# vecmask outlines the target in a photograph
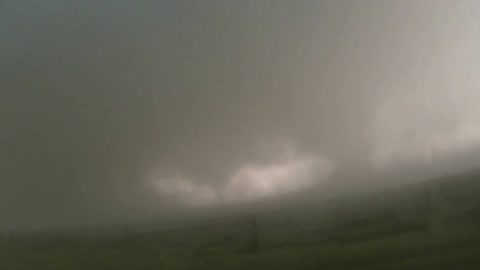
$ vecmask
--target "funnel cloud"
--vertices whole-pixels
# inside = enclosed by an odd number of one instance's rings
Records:
[[[240,167],[221,185],[217,187],[191,180],[186,179],[178,175],[168,178],[164,178],[153,176],[151,179],[152,184],[158,189],[160,195],[169,196],[176,198],[186,205],[195,207],[212,205],[213,204],[227,204],[239,202],[255,201],[261,199],[293,192],[297,192],[308,188],[320,181],[325,181],[335,168],[332,162],[326,159],[306,154],[301,155],[297,153],[290,147],[284,146],[282,151],[272,155],[272,160],[268,162],[246,164]]]

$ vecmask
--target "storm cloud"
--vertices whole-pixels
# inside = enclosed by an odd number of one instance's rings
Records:
[[[478,50],[480,39],[479,5],[473,1],[337,1],[210,1],[7,1],[0,5],[0,223],[3,227],[93,223],[134,218],[175,208],[239,203],[293,192],[373,171],[384,171],[405,163],[430,164],[445,156],[471,150],[480,144],[480,112],[477,108],[480,60]]]

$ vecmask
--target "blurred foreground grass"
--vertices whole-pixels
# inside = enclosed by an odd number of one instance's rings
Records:
[[[450,179],[388,191],[332,202],[328,206],[285,209],[276,214],[267,213],[256,215],[254,234],[259,247],[252,248],[248,244],[252,235],[251,227],[245,226],[245,220],[234,219],[223,223],[207,222],[201,226],[192,224],[176,229],[161,231],[120,231],[115,234],[95,234],[91,235],[71,234],[32,234],[4,235],[0,241],[0,270],[97,270],[220,269],[259,269],[263,270],[302,269],[373,269],[380,270],[421,269],[457,269],[468,270],[480,269],[480,185],[478,173],[455,179]]]
[[[480,234],[470,227],[440,235],[425,233],[415,233],[393,236],[374,240],[343,244],[333,243],[301,245],[263,250],[257,253],[247,253],[216,248],[209,248],[208,252],[200,253],[197,249],[189,248],[157,248],[153,246],[140,245],[128,248],[110,243],[79,244],[59,247],[52,246],[46,247],[27,247],[23,246],[11,247],[4,246],[2,250],[0,269],[30,270],[37,269],[53,270],[88,269],[116,270],[127,269],[289,269],[480,269]]]

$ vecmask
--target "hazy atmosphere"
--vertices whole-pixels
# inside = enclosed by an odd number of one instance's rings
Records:
[[[445,172],[466,169],[480,144],[480,2],[444,0],[283,1],[279,0],[249,1],[12,1],[0,2],[0,229],[12,229],[94,225],[149,219],[184,209],[200,211],[214,207],[226,207],[273,198],[283,198],[309,190],[321,197],[323,188],[342,181],[350,187],[361,187],[369,177],[393,174],[409,169]],[[449,167],[433,165],[455,159]],[[402,181],[386,177],[383,181]]]

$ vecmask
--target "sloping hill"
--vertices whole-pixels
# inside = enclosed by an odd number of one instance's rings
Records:
[[[480,171],[465,173],[399,187],[347,195],[318,203],[285,205],[279,208],[266,208],[260,211],[251,211],[244,215],[234,213],[212,216],[165,229],[141,231],[132,226],[129,230],[111,231],[107,234],[62,234],[12,235],[2,238],[0,253],[0,269],[116,269],[325,269],[480,269]]]

